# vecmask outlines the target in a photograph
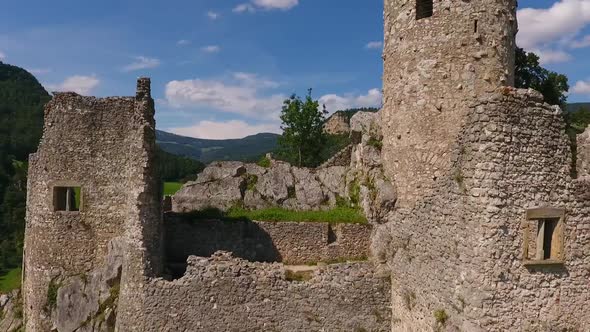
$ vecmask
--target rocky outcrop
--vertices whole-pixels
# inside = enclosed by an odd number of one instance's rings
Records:
[[[121,240],[115,239],[109,243],[109,252],[103,266],[86,274],[77,275],[66,278],[54,278],[50,283],[48,294],[48,302],[46,310],[50,315],[55,329],[60,332],[113,331],[115,327],[123,257],[123,245]]]
[[[354,143],[344,149],[328,162],[316,169],[296,167],[284,162],[272,160],[269,167],[262,167],[258,165],[239,162],[216,162],[210,165],[201,173],[196,181],[187,183],[172,199],[172,211],[182,213],[212,208],[225,211],[235,205],[251,209],[258,209],[276,206],[294,210],[317,210],[328,209],[344,204],[362,208],[369,221],[380,222],[393,207],[396,200],[395,192],[391,182],[383,175],[380,153],[382,136],[379,124],[379,113],[367,112],[358,112],[351,119],[352,136]]]
[[[379,124],[380,117],[380,113],[368,112],[358,112],[351,119],[351,134],[353,141],[350,168],[348,177],[356,180],[358,184],[358,198],[360,206],[369,220],[378,223],[384,222],[386,214],[393,209],[397,198],[392,182],[384,174],[382,166],[381,153],[382,139],[381,128]]]
[[[247,164],[239,162],[217,162],[207,167],[196,181],[187,183],[179,192],[174,195],[172,202],[172,208],[174,212],[187,212],[211,208],[215,208],[224,211],[234,206],[241,206],[252,209],[257,209],[273,206],[279,206],[295,210],[313,210],[326,209],[336,206],[337,197],[347,197],[345,182],[346,168],[341,166],[337,166],[321,169],[313,169],[294,167],[287,163],[273,160],[270,166],[266,168],[253,164]]]
[[[331,116],[327,119],[324,125],[324,130],[327,134],[336,135],[348,134],[350,131],[349,119],[347,115],[341,112],[336,112]]]
[[[22,299],[21,298],[20,290],[14,290],[6,294],[0,294],[0,331],[13,332],[22,331],[23,317]]]

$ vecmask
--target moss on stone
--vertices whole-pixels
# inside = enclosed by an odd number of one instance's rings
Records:
[[[49,284],[48,287],[47,292],[46,305],[45,309],[49,314],[57,305],[57,300],[59,288],[61,287],[61,283],[57,282],[56,279],[52,279]]]
[[[256,185],[258,182],[258,176],[254,174],[250,174],[246,175],[246,190],[251,191],[255,190],[256,186]]]
[[[443,309],[439,309],[434,312],[434,316],[437,323],[443,326],[445,325],[449,317],[445,310]]]
[[[360,202],[360,185],[359,180],[355,178],[349,185],[349,195],[350,201],[353,206],[359,206]]]

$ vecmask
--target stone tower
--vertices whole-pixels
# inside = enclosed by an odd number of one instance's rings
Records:
[[[479,97],[504,85],[513,86],[516,24],[516,0],[480,0],[474,1],[434,0],[385,0],[384,19],[385,23],[383,88],[384,92],[384,104],[382,113],[385,136],[383,154],[387,175],[394,179],[398,190],[398,207],[411,207],[419,196],[432,191],[433,184],[449,171],[451,162],[449,152],[465,118],[468,104]]]
[[[590,265],[588,250],[590,235],[590,179],[587,175],[587,133],[578,138],[578,155],[573,155],[561,108],[543,103],[543,97],[538,91],[513,88],[516,18],[516,0],[385,0],[385,15],[383,138],[383,165],[397,188],[399,207],[388,216],[388,222],[377,230],[373,238],[373,254],[392,271],[392,331],[590,331],[590,295],[587,290]]]
[[[29,168],[24,268],[24,305],[27,331],[73,331],[83,326],[97,330],[111,330],[117,324],[114,310],[120,294],[126,294],[139,276],[159,272],[159,225],[161,221],[159,212],[158,185],[154,175],[155,139],[154,111],[149,79],[141,78],[138,82],[137,95],[133,97],[95,98],[81,96],[74,93],[56,93],[45,109],[43,136],[37,153],[31,155]]]

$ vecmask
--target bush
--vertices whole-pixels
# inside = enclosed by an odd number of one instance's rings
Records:
[[[269,168],[271,165],[271,160],[266,156],[265,156],[259,160],[257,164],[257,165],[265,168]]]

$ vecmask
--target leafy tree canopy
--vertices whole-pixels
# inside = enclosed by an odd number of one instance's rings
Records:
[[[569,89],[568,78],[564,75],[548,70],[540,65],[539,56],[531,52],[527,52],[521,48],[517,48],[516,52],[515,83],[515,87],[520,88],[532,88],[542,93],[547,103],[564,107],[567,99],[567,93]]]
[[[279,138],[279,158],[301,167],[313,167],[318,166],[321,162],[321,157],[322,149],[328,138],[324,132],[323,127],[327,113],[325,106],[321,109],[318,101],[313,101],[310,89],[304,100],[295,95],[284,101],[280,117],[282,121],[283,134]]]

